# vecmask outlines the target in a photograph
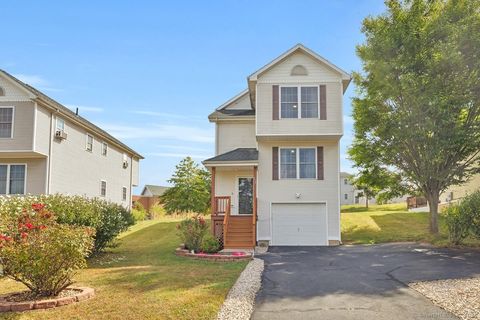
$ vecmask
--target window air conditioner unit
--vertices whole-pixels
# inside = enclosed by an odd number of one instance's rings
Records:
[[[67,139],[67,133],[65,133],[65,132],[61,130],[57,130],[55,133],[55,137],[62,140]]]
[[[124,160],[123,163],[123,167],[125,170],[128,166],[128,161]]]

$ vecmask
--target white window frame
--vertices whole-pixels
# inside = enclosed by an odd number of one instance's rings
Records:
[[[290,119],[320,119],[320,89],[318,85],[317,86],[313,85],[281,85],[283,86],[279,86],[279,106],[278,104],[279,119],[287,120]],[[306,118],[302,118],[301,115],[302,102],[301,99],[301,88],[304,87],[316,87],[317,89],[317,110],[317,117]],[[297,90],[297,107],[298,111],[297,114],[297,118],[282,118],[282,108],[281,110],[282,102],[282,88],[291,88],[296,86]]]
[[[15,195],[26,195],[27,193],[27,183],[28,167],[26,163],[0,163],[0,165],[6,165],[7,167],[6,186],[6,192],[4,195],[10,195],[10,167],[13,165],[22,165],[25,167],[24,184],[24,193],[22,194],[12,194]],[[3,195],[4,194],[0,194],[1,195]]]
[[[55,131],[60,131],[65,132],[65,120],[63,118],[57,117],[56,118]],[[63,129],[59,129],[58,125],[59,121],[59,120],[63,122]]]
[[[318,174],[318,167],[317,169],[318,158],[317,147],[307,146],[295,146],[290,147],[279,147],[278,158],[279,156],[278,163],[278,176],[280,180],[317,180]],[[315,155],[315,177],[313,178],[300,178],[300,149],[314,149]],[[296,149],[296,178],[282,178],[281,175],[281,169],[282,165],[281,160],[281,150],[284,149]]]
[[[0,106],[0,109],[12,109],[12,117],[11,132],[10,137],[0,137],[0,139],[13,139],[14,133],[15,115],[15,107],[13,106]]]
[[[85,150],[89,152],[93,152],[94,139],[93,135],[92,135],[88,133],[86,133],[86,139]],[[88,141],[89,137],[93,138],[92,139],[91,148],[91,150],[88,149],[89,142]]]
[[[100,197],[101,197],[105,198],[107,194],[107,181],[105,180],[100,180]],[[102,194],[102,185],[103,181],[105,184],[105,194]]]
[[[122,186],[122,201],[127,201],[128,190],[126,186]]]
[[[103,143],[102,141],[102,144],[101,155],[106,157],[108,154],[108,143],[104,141]],[[104,152],[105,150],[105,154]]]
[[[344,195],[344,200],[348,200],[348,195],[346,192]]]
[[[343,183],[344,181],[344,185],[348,185],[348,179],[346,178],[345,177]]]

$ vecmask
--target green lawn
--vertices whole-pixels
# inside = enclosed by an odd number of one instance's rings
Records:
[[[400,242],[409,241],[426,242],[441,246],[448,246],[448,233],[443,219],[440,215],[440,232],[438,236],[432,236],[429,232],[429,214],[425,212],[412,213],[408,212],[404,204],[389,204],[387,205],[371,205],[368,210],[364,206],[356,205],[342,206],[341,212],[341,219],[342,241],[346,244],[369,244],[391,242]],[[467,239],[464,245],[473,246],[480,246],[480,241],[472,239]]]
[[[179,243],[175,227],[178,221],[163,218],[162,220],[146,221],[137,224],[129,231],[122,235],[120,246],[110,252],[92,260],[88,269],[81,271],[76,278],[78,284],[93,287],[97,291],[94,299],[55,309],[17,314],[12,313],[0,315],[0,319],[214,319],[227,293],[245,266],[246,262],[221,263],[197,261],[175,256],[173,252]],[[0,294],[22,289],[22,286],[10,280],[2,279],[0,283]]]

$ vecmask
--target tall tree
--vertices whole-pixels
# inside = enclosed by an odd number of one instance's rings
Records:
[[[403,178],[425,194],[430,207],[430,229],[432,233],[438,233],[438,206],[440,193],[452,185],[464,182],[473,174],[479,172],[480,128],[480,0],[388,0],[386,12],[380,16],[366,18],[363,22],[362,31],[365,35],[365,42],[356,48],[363,65],[363,72],[354,74],[354,79],[359,94],[353,101],[353,112],[355,136],[351,152],[364,155],[373,154],[381,165],[398,171]],[[360,161],[355,164],[360,168],[371,164]]]
[[[208,211],[210,203],[210,186],[211,180],[209,172],[194,162],[191,157],[185,157],[176,167],[176,171],[168,181],[170,183],[174,186],[170,188],[161,196],[160,201],[163,205],[167,213],[183,213],[187,212],[204,213]]]

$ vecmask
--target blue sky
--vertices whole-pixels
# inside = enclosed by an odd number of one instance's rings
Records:
[[[360,62],[355,53],[355,46],[363,41],[360,24],[365,17],[381,13],[385,8],[382,0],[307,1],[233,1],[2,1],[2,47],[0,51],[0,67],[24,80],[65,105],[79,108],[82,115],[111,133],[145,156],[141,163],[140,184],[166,184],[176,165],[184,156],[191,155],[197,162],[212,156],[214,151],[214,125],[208,122],[207,116],[216,107],[246,88],[246,76],[296,44],[300,42],[348,72],[360,69]],[[351,100],[355,88],[351,84],[344,98],[345,135],[342,139],[342,170],[351,172],[351,165],[345,157],[345,150],[352,140]]]

